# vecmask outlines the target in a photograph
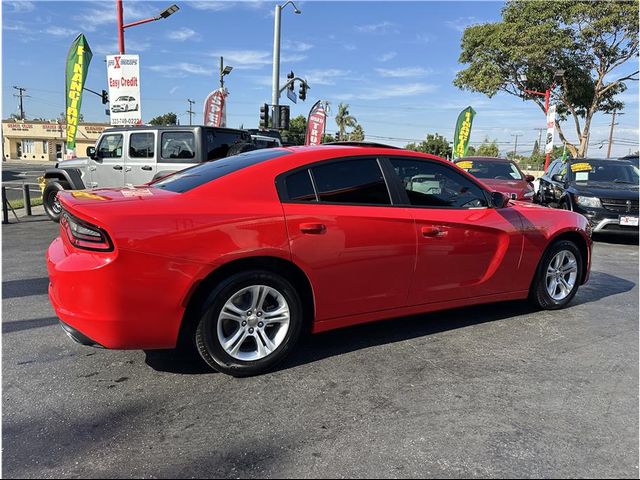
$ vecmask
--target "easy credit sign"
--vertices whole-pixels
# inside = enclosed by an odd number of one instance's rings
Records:
[[[109,92],[110,110],[111,125],[118,126],[141,124],[140,74],[139,61],[139,55],[111,55],[107,57],[107,68]]]

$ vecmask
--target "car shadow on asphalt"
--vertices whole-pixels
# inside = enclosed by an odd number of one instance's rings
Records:
[[[468,307],[398,318],[340,329],[303,338],[290,356],[275,370],[284,370],[362,349],[394,343],[489,322],[495,322],[504,320],[517,321],[517,317],[534,313],[539,310],[527,301],[509,301]],[[157,350],[145,352],[147,365],[158,371],[181,374],[193,374],[212,373],[195,352],[187,352],[175,350]],[[592,271],[589,283],[580,288],[577,295],[568,308],[600,300],[607,297],[627,292],[635,287],[636,283],[602,272]]]
[[[33,319],[12,321],[2,323],[2,334],[4,334],[45,327],[55,325],[59,323],[59,319],[56,317],[48,317],[46,318]]]
[[[2,281],[2,298],[6,299],[9,298],[17,298],[30,296],[47,294],[48,290],[49,280],[47,276],[38,278],[15,280]]]

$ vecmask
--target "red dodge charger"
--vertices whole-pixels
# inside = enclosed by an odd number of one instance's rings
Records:
[[[49,296],[67,334],[80,343],[115,349],[170,349],[184,342],[193,343],[205,361],[216,370],[238,376],[257,374],[271,368],[292,350],[304,331],[319,332],[355,324],[468,305],[527,298],[543,309],[564,308],[590,274],[591,240],[587,219],[575,213],[511,201],[454,165],[432,155],[378,146],[329,145],[259,150],[192,167],[143,187],[64,192],[59,194],[63,211],[59,235],[48,248]]]

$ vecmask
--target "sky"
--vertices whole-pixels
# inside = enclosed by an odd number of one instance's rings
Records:
[[[335,132],[334,117],[340,102],[348,103],[350,112],[365,129],[366,140],[403,146],[411,141],[422,141],[428,133],[439,133],[452,141],[457,114],[470,104],[477,112],[471,133],[471,144],[480,144],[485,137],[497,140],[502,153],[513,149],[517,137],[519,153],[530,154],[546,117],[534,103],[501,93],[490,99],[482,94],[464,92],[451,84],[459,70],[460,40],[466,25],[499,21],[504,2],[457,1],[375,2],[300,1],[295,3],[302,12],[299,16],[290,5],[282,11],[281,78],[292,71],[311,85],[306,101],[293,104],[283,95],[279,103],[291,105],[291,117],[305,115],[318,99],[329,101],[332,108],[326,132]],[[234,68],[224,83],[229,91],[227,125],[230,127],[257,128],[260,104],[271,102],[274,7],[272,1],[184,1],[184,0],[148,1],[123,0],[125,23],[156,15],[173,1],[181,10],[167,19],[127,29],[125,34],[126,53],[141,55],[141,109],[144,122],[166,112],[177,112],[181,124],[189,124],[188,99],[196,100],[194,123],[202,122],[202,104],[209,92],[218,87],[219,55]],[[94,54],[85,86],[97,91],[107,87],[105,55],[117,53],[116,1],[2,1],[2,118],[18,111],[13,86],[22,86],[29,97],[24,100],[27,118],[56,118],[64,111],[64,68],[69,45],[78,33],[84,33]],[[638,82],[632,82],[621,98],[626,103],[614,132],[613,157],[638,150]],[[606,156],[611,116],[599,114],[593,119],[589,156]],[[85,94],[81,108],[86,121],[109,122],[98,96]],[[576,141],[571,119],[562,126],[570,140]],[[620,73],[630,73],[638,67],[633,62],[620,68]]]

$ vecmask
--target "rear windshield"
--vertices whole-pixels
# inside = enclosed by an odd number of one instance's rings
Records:
[[[228,174],[249,166],[292,153],[283,149],[265,149],[263,150],[256,150],[232,156],[206,163],[182,170],[151,184],[156,188],[159,188],[179,193],[185,192]]]

